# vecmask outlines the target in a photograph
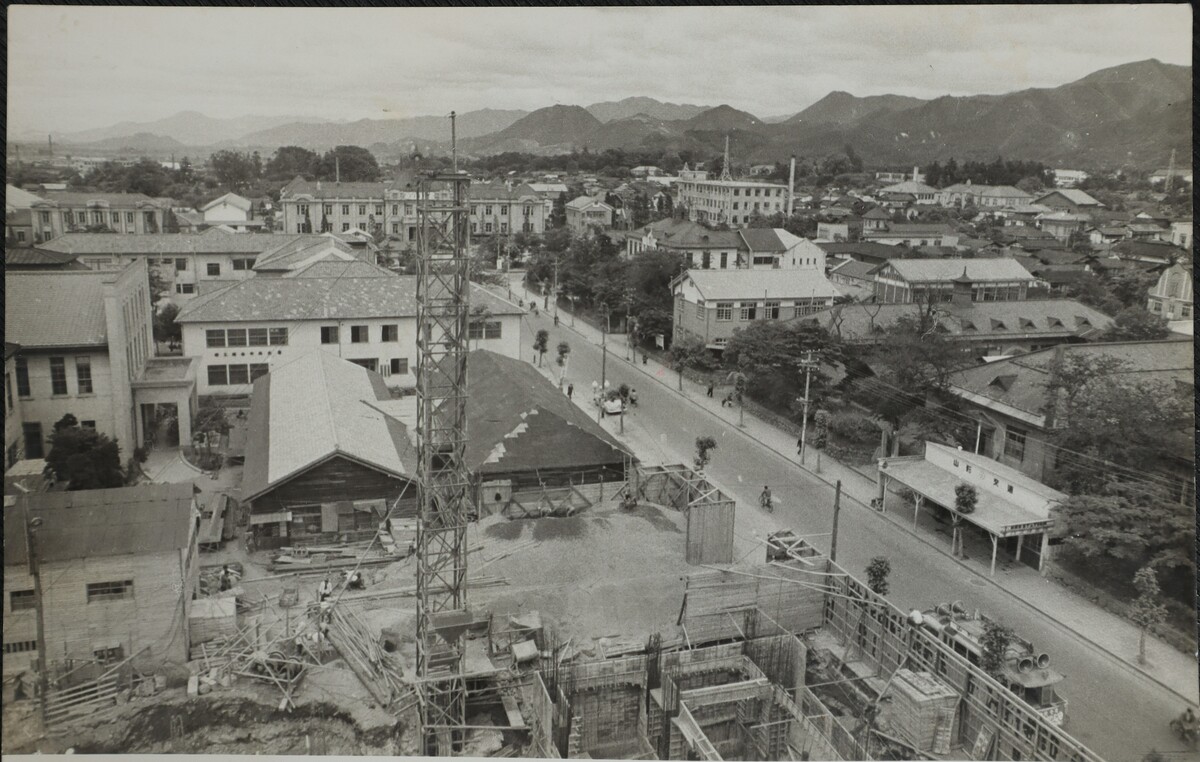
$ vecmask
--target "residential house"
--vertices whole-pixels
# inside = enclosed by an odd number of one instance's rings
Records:
[[[1194,302],[1193,285],[1193,276],[1190,267],[1177,263],[1163,271],[1155,285],[1149,290],[1148,310],[1153,314],[1161,316],[1170,321],[1192,319]]]
[[[1113,323],[1108,316],[1074,300],[1058,298],[995,302],[972,301],[969,285],[959,284],[960,293],[956,300],[933,306],[933,320],[944,337],[970,345],[973,356],[979,359],[1001,357],[1033,351],[1063,343],[1073,343],[1094,340]],[[870,344],[878,342],[885,332],[903,318],[920,319],[930,307],[926,305],[903,303],[887,304],[863,303],[840,305],[814,313],[801,319],[819,324],[841,341],[851,344]]]
[[[965,370],[954,374],[949,391],[959,397],[979,424],[977,452],[1017,469],[1043,483],[1055,467],[1055,451],[1051,441],[1054,429],[1062,423],[1053,416],[1052,396],[1048,388],[1053,367],[1071,357],[1116,359],[1124,363],[1124,370],[1115,371],[1121,376],[1136,374],[1137,381],[1160,382],[1191,399],[1194,393],[1194,357],[1191,340],[1099,343],[1063,345]],[[1188,437],[1181,441],[1170,443],[1179,456],[1174,461],[1164,458],[1164,476],[1173,479],[1176,497],[1187,504],[1195,501],[1194,449]]]
[[[1191,217],[1171,222],[1169,239],[1171,243],[1184,249],[1190,251],[1193,243],[1193,223]]]
[[[686,208],[689,221],[711,224],[726,224],[732,227],[746,226],[755,215],[764,217],[785,211],[787,202],[787,189],[785,185],[742,180],[684,179],[681,172],[681,179],[674,184],[678,204]]]
[[[858,261],[874,265],[882,264],[889,261],[903,257],[907,252],[902,248],[876,242],[861,241],[844,243],[838,242],[815,242],[831,257],[848,257]]]
[[[1050,207],[1039,204],[1029,203],[1009,206],[990,210],[990,214],[995,218],[1002,220],[1004,227],[1036,227],[1038,217],[1053,211]]]
[[[4,510],[4,675],[30,670],[37,660],[39,627],[45,643],[49,675],[58,675],[87,663],[111,664],[130,658],[135,667],[146,669],[166,664],[182,665],[189,659],[189,617],[198,586],[197,512],[191,484],[149,484],[112,489],[34,493],[6,498]],[[29,560],[29,539],[34,543],[40,580],[40,609]],[[28,532],[26,521],[41,520],[35,532]]]
[[[875,273],[879,265],[871,264],[848,258],[840,261],[830,269],[828,275],[829,279],[844,295],[852,297],[856,301],[866,301],[874,295]]]
[[[1190,261],[1190,251],[1163,241],[1126,239],[1111,246],[1107,251],[1108,255],[1118,258],[1141,268],[1153,270],[1168,266],[1179,261]]]
[[[4,440],[5,462],[4,467],[6,471],[24,457],[22,410],[16,387],[16,357],[21,347],[16,343],[5,341],[4,352],[5,371],[4,375],[5,421],[5,436]]]
[[[864,231],[862,237],[865,241],[891,245],[904,245],[912,247],[923,246],[943,246],[954,247],[958,245],[959,235],[951,226],[943,224],[935,224],[911,223],[907,224],[889,223],[886,228]]]
[[[236,232],[256,232],[264,227],[262,220],[253,219],[253,202],[232,192],[223,195],[207,203],[199,210],[202,216],[203,224],[208,227],[224,226]]]
[[[177,319],[183,329],[183,355],[198,359],[198,386],[201,394],[245,395],[258,377],[316,348],[380,373],[389,386],[412,388],[415,384],[416,338],[416,278],[379,272],[331,272],[332,264],[318,263],[322,269],[311,277],[254,277],[198,297],[183,307]],[[473,286],[472,307],[481,310],[469,327],[471,343],[512,357],[521,357],[520,321],[524,310],[478,286]]]
[[[1027,299],[1027,289],[1036,282],[1036,278],[1017,262],[1008,258],[947,259],[894,259],[877,271],[875,289],[876,300],[881,303],[950,302],[956,290],[956,283],[965,282],[970,285],[971,301],[1015,301]]]
[[[594,229],[598,228],[602,229],[612,227],[614,207],[604,202],[587,196],[580,196],[566,204],[565,210],[567,226],[577,235],[585,235]]]
[[[938,203],[938,190],[918,181],[907,180],[882,188],[876,193],[876,197],[882,200],[896,202],[910,202],[923,205],[934,205]]]
[[[881,208],[877,207],[866,212],[862,218],[864,231],[869,231],[886,230],[891,223],[891,216]],[[819,231],[817,236],[821,238]]]
[[[1037,219],[1037,223],[1041,230],[1048,233],[1057,240],[1064,242],[1068,242],[1074,234],[1081,232],[1090,224],[1090,217],[1085,214],[1079,214],[1067,212],[1053,212],[1040,215]]]
[[[416,452],[404,435],[403,426],[385,412],[392,393],[380,375],[334,354],[310,348],[253,381],[241,496],[249,507],[251,532],[258,547],[270,548],[303,540],[318,541],[360,531],[373,537],[386,516],[413,517],[417,511]]]
[[[813,269],[821,273],[825,273],[826,253],[822,248],[809,240],[792,234],[781,228],[747,228],[737,231],[742,243],[738,267],[749,269]]]
[[[137,193],[66,192],[46,192],[42,198],[32,204],[33,243],[42,243],[65,233],[100,229],[117,233],[136,234],[159,233],[164,231],[168,209],[148,196]]]
[[[1082,170],[1060,169],[1055,169],[1051,171],[1054,175],[1056,187],[1063,188],[1072,188],[1089,177],[1088,173]]]
[[[736,231],[722,231],[712,230],[696,222],[674,218],[668,218],[650,223],[625,235],[626,257],[633,258],[643,251],[656,249],[684,255],[692,268],[703,269],[737,269],[744,242]]]
[[[1052,209],[1072,213],[1087,212],[1103,208],[1103,204],[1084,191],[1072,188],[1060,188],[1044,194],[1034,199],[1032,203],[1046,206]]]
[[[44,458],[54,424],[69,412],[83,424],[118,440],[124,458],[131,457],[134,449],[154,442],[159,430],[170,419],[177,420],[177,437],[188,442],[196,403],[193,365],[188,359],[154,358],[147,265],[141,259],[116,272],[74,271],[27,271],[6,273],[5,338],[22,346],[14,366],[15,389],[22,409],[24,458]]]
[[[671,283],[674,300],[673,341],[687,336],[701,340],[710,349],[721,350],[735,330],[742,328],[757,320],[788,320],[832,306],[835,299],[843,294],[827,280],[823,270],[809,269],[715,271],[691,269],[677,276]]]
[[[136,235],[69,233],[37,247],[41,251],[74,257],[90,268],[100,270],[119,269],[134,261],[144,261],[162,280],[169,293],[169,299],[179,305],[184,304],[207,287],[252,277],[260,264],[262,271],[278,272],[296,268],[324,258],[352,259],[356,256],[351,247],[328,235],[282,234],[236,235],[216,228],[201,234],[156,234]]]
[[[527,184],[530,189],[542,200],[545,208],[545,218],[549,220],[553,212],[553,207],[556,202],[562,195],[571,193],[568,186],[560,182],[532,182]]]
[[[1117,242],[1131,236],[1128,229],[1122,226],[1095,226],[1087,228],[1083,232],[1087,237],[1089,242],[1094,246],[1106,246]]]

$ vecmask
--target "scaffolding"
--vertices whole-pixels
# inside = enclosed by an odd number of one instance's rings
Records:
[[[467,201],[469,178],[457,173],[429,173],[419,179],[417,194],[418,223],[417,296],[418,349],[417,378],[418,521],[417,526],[417,672],[422,698],[423,755],[450,756],[463,751],[467,690],[464,674],[465,632],[470,620],[466,602],[466,529],[468,516],[476,512],[465,459],[469,288],[469,221]]]

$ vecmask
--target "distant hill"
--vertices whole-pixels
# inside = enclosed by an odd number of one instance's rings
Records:
[[[683,122],[684,129],[695,130],[732,130],[736,129],[751,130],[759,129],[765,125],[759,118],[747,112],[739,110],[727,105],[721,105],[705,111]]]
[[[586,110],[603,123],[631,118],[642,115],[663,121],[672,121],[689,119],[709,109],[711,107],[686,104],[665,103],[649,97],[637,96],[617,101],[602,102],[587,106]]]
[[[147,133],[171,138],[186,146],[207,146],[238,137],[249,132],[261,130],[299,120],[294,116],[245,116],[225,119],[209,117],[196,111],[183,111],[163,119],[147,122],[126,121],[107,127],[55,135],[55,139],[61,142],[74,144],[89,143]]]
[[[183,152],[189,147],[171,137],[144,132],[140,132],[132,135],[113,137],[86,143],[68,143],[63,140],[63,145],[72,147],[77,151],[86,151],[90,150],[107,151],[143,152],[149,154],[163,154],[171,152]]]
[[[881,111],[901,111],[918,106],[926,102],[920,99],[897,95],[886,95],[858,97],[842,91],[835,91],[798,113],[783,121],[790,124],[806,123],[819,124],[819,123],[848,125]]]
[[[584,108],[576,105],[556,105],[533,111],[497,133],[465,141],[460,144],[464,150],[487,154],[515,151],[537,152],[541,149],[550,148],[563,151],[586,145],[587,136],[601,126],[601,122]]]
[[[450,127],[448,117],[444,116],[422,116],[400,119],[365,119],[343,123],[295,122],[244,135],[229,143],[238,146],[273,146],[296,145],[315,150],[322,149],[327,150],[334,145],[354,145],[365,146],[375,143],[389,144],[405,140],[448,142]],[[528,114],[524,111],[485,109],[457,114],[456,129],[460,138],[476,137],[501,131]]]

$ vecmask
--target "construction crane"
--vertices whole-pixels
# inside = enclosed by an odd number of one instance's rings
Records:
[[[465,460],[469,294],[469,247],[468,176],[457,171],[456,150],[453,173],[427,173],[418,179],[417,198],[418,222],[417,292],[418,356],[417,369],[417,477],[419,509],[417,527],[417,677],[420,685],[423,756],[451,756],[462,752],[467,694],[464,673],[464,634],[470,620],[466,598],[466,528],[469,515],[475,514]],[[454,112],[450,114],[453,146],[456,137]]]

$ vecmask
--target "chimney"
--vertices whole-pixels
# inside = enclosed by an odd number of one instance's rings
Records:
[[[796,160],[793,154],[790,161],[787,207],[787,217],[789,218],[793,215],[794,207],[794,188],[795,168]]]
[[[912,180],[914,182],[918,182],[919,172],[919,167],[914,164]]]
[[[1059,395],[1057,390],[1048,386],[1043,411],[1045,419],[1044,428],[1048,430],[1054,428],[1057,421],[1057,406]],[[1065,344],[1059,344],[1054,347],[1050,368],[1050,380],[1052,381],[1060,374],[1065,358]]]
[[[965,265],[963,273],[960,277],[954,279],[952,283],[952,295],[951,302],[952,306],[969,307],[973,304],[972,287],[973,283],[967,274],[967,269]]]

